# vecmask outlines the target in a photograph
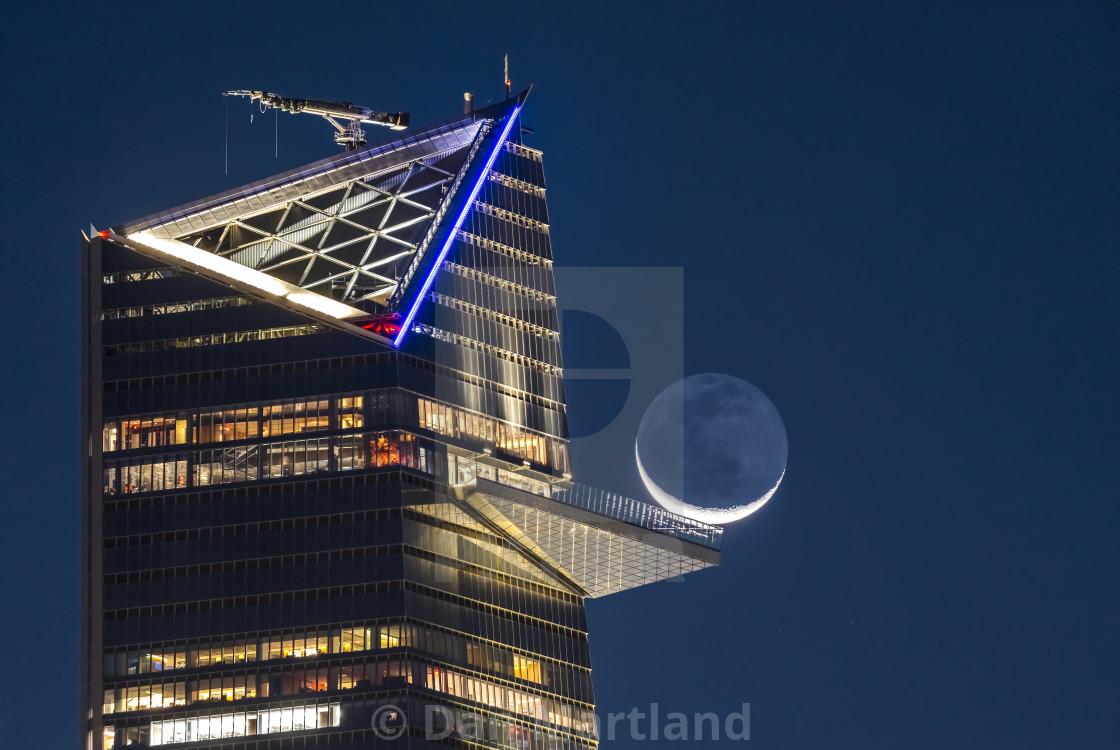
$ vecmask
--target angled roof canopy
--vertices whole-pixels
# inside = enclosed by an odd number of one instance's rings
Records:
[[[508,139],[528,90],[513,99],[427,128],[400,139],[349,152],[251,184],[121,225],[112,231],[127,238],[136,250],[200,267],[236,289],[267,299],[280,296],[294,309],[310,308],[327,315],[335,322],[397,313],[404,321],[394,338],[374,337],[399,347],[425,293],[503,143]],[[268,278],[282,283],[273,289]]]

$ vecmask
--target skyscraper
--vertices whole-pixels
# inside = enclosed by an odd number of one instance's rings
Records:
[[[521,143],[522,94],[512,100],[90,236],[84,247],[82,730],[86,749],[173,745],[240,748],[459,746],[578,748],[596,745],[584,600],[718,564],[720,531],[639,502],[574,483],[569,458],[555,290],[541,153]]]

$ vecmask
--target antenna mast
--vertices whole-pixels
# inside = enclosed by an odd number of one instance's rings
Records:
[[[333,140],[348,151],[356,149],[366,144],[365,134],[361,127],[362,123],[385,126],[395,130],[403,130],[409,126],[409,113],[384,113],[345,102],[340,103],[306,99],[286,98],[274,93],[256,90],[230,90],[222,93],[226,96],[243,96],[255,100],[259,100],[266,109],[270,107],[293,113],[303,112],[321,115],[337,129]]]
[[[506,100],[510,99],[511,87],[511,81],[509,75],[509,56],[507,52],[504,59],[504,73],[505,95]]]

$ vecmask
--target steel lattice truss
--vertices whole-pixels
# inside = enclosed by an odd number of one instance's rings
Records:
[[[415,159],[378,174],[365,176],[255,212],[236,217],[226,223],[175,238],[314,292],[349,302],[371,301],[382,302],[391,295],[438,209],[446,189],[465,157],[465,148],[452,153]]]

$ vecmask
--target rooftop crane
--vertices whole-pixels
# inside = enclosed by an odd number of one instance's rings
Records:
[[[390,113],[376,112],[370,109],[345,102],[338,103],[307,99],[286,98],[271,92],[255,90],[230,90],[222,93],[226,96],[241,96],[260,101],[266,110],[271,107],[294,113],[304,112],[321,115],[335,127],[334,141],[348,151],[357,149],[367,143],[360,125],[364,123],[389,127],[394,130],[403,130],[409,126],[409,113]]]

